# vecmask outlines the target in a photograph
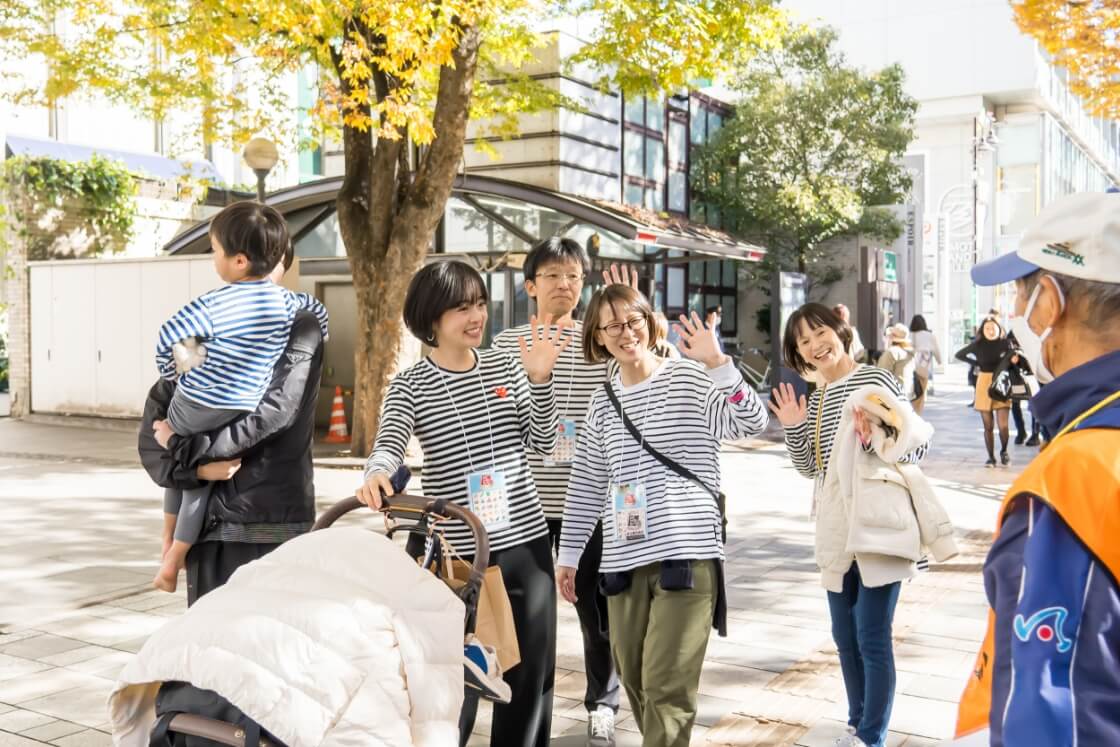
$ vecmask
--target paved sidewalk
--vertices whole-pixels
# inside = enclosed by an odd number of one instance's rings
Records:
[[[159,522],[158,494],[135,464],[130,435],[0,420],[0,747],[52,744],[68,747],[111,744],[104,702],[117,672],[152,631],[183,610],[185,597],[144,590],[157,565]],[[846,709],[838,664],[830,638],[827,605],[812,558],[812,526],[807,519],[811,484],[792,471],[782,445],[756,442],[748,447],[728,446],[723,459],[731,525],[727,559],[731,621],[728,639],[712,636],[700,689],[700,710],[695,744],[828,746],[841,732]],[[889,745],[930,745],[950,734],[958,698],[984,627],[985,608],[979,571],[1000,497],[1018,469],[984,470],[979,417],[968,409],[962,368],[941,379],[926,414],[938,431],[925,466],[957,526],[963,555],[904,585],[894,627],[899,677]],[[561,602],[553,735],[584,734],[582,648],[573,607]],[[315,473],[320,502],[324,506],[351,492],[358,476],[350,469],[319,467]],[[619,745],[641,744],[633,719],[625,708],[618,719]],[[487,744],[489,711],[481,711],[472,744]],[[1031,452],[1021,447],[1012,452],[1019,467]]]

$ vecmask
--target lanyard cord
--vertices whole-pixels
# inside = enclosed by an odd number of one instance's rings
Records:
[[[1105,398],[1082,413],[1068,424],[1049,442],[1048,446],[1055,441],[1068,433],[1085,420],[1094,414],[1120,398],[1120,390]]]
[[[618,484],[622,484],[628,442],[632,440],[625,426],[624,417],[624,406],[620,395],[619,400],[619,424],[622,428],[620,451],[619,474]],[[638,448],[638,456],[636,473],[638,477],[637,481],[641,483],[641,469],[644,452],[644,431],[640,431],[641,437]],[[654,385],[653,378],[656,372],[649,377],[649,387],[643,410],[642,423],[645,424]],[[612,382],[608,382],[608,386],[613,386]],[[619,377],[621,386],[621,373]]]
[[[469,439],[461,413],[447,383],[447,373],[437,364],[432,363],[428,358],[430,364],[435,366],[442,382],[446,393],[456,414],[460,426],[467,452],[469,464],[469,472],[474,472],[475,465]],[[496,467],[496,457],[494,449],[494,438],[490,408],[485,385],[481,372],[481,360],[477,353],[472,351],[476,359],[476,371],[483,398],[483,402],[486,409],[488,427],[490,437],[489,441],[491,456],[491,467]]]

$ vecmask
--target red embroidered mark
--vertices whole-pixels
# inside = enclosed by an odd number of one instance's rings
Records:
[[[494,390],[496,395],[500,398],[505,398],[508,394],[508,389],[503,386],[499,386]]]
[[[744,391],[741,389],[729,398],[729,402],[733,404],[738,404],[744,399],[745,395]]]

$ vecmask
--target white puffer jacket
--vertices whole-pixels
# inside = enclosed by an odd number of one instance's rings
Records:
[[[841,592],[843,576],[856,560],[864,585],[873,587],[907,578],[914,574],[914,564],[926,550],[939,562],[958,554],[951,523],[924,474],[916,465],[898,463],[903,456],[930,440],[934,429],[914,412],[910,404],[896,398],[888,389],[871,384],[854,391],[845,406],[833,444],[824,484],[817,498],[816,539],[816,561],[822,572],[822,585],[830,591]],[[871,452],[864,451],[854,430],[853,408],[863,408],[872,426]]]
[[[333,528],[301,536],[236,571],[228,583],[198,600],[187,612],[155,633],[122,672],[109,701],[110,720],[117,747],[147,747],[155,718],[154,701],[160,683],[177,679],[219,693],[290,747],[340,747],[416,745],[443,747],[458,743],[458,720],[463,698],[463,604],[441,581],[418,567],[400,548],[384,537],[362,528]]]

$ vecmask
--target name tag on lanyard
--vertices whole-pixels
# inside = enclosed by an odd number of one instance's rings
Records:
[[[488,532],[506,528],[511,524],[511,513],[505,473],[492,468],[469,473],[467,477],[468,499],[470,509],[478,518]]]
[[[615,531],[615,541],[623,543],[645,540],[647,536],[647,506],[645,484],[639,482],[633,483],[613,484],[611,489]]]
[[[561,419],[558,425],[556,446],[553,452],[544,459],[544,465],[549,466],[567,465],[572,462],[576,448],[578,427],[575,420],[569,419]]]

